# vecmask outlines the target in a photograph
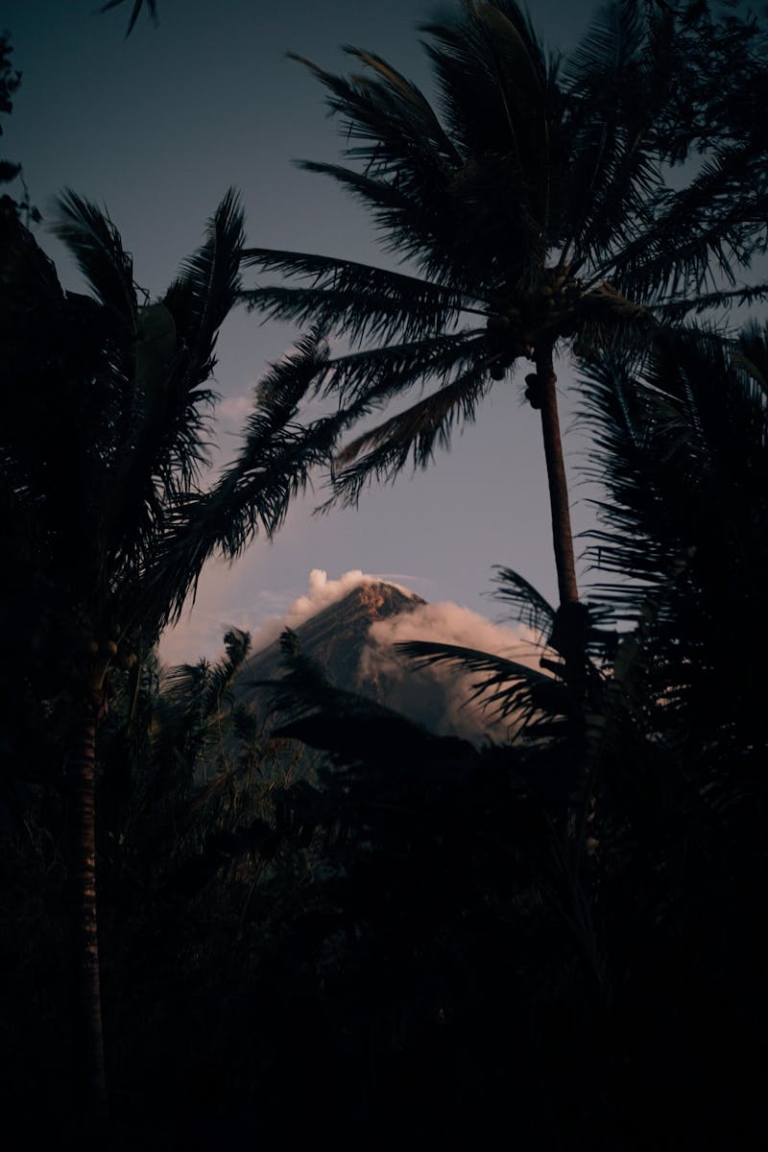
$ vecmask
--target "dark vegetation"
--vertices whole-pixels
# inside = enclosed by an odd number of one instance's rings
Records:
[[[372,81],[320,77],[361,134],[365,179],[336,168],[330,174],[358,188],[424,276],[361,298],[342,262],[249,249],[246,260],[312,280],[315,286],[267,288],[250,303],[317,326],[258,391],[240,456],[213,486],[201,482],[208,382],[219,324],[241,293],[242,216],[230,193],[162,302],[143,304],[115,225],[73,192],[62,198],[57,228],[87,275],[90,295],[65,292],[35,239],[23,201],[0,200],[0,352],[5,390],[0,449],[3,642],[0,811],[3,1093],[6,1116],[66,1143],[89,1131],[97,1147],[247,1147],[274,1140],[359,1149],[438,1144],[484,1149],[506,1140],[524,1149],[758,1148],[764,1140],[758,1072],[766,1052],[766,959],[761,927],[766,856],[765,572],[768,565],[768,332],[752,320],[737,338],[683,321],[706,308],[761,299],[764,291],[728,283],[765,245],[765,42],[760,24],[698,4],[614,4],[588,40],[566,85],[545,69],[530,28],[511,1],[463,6],[458,25],[433,26],[434,60],[458,142],[415,153],[408,142],[429,113],[410,87],[371,55]],[[467,416],[489,382],[528,356],[541,377],[556,340],[575,352],[594,479],[601,485],[600,524],[590,544],[599,575],[586,594],[551,606],[514,571],[499,571],[499,598],[541,636],[542,660],[535,670],[478,651],[410,644],[413,660],[470,668],[490,708],[525,720],[514,742],[481,747],[434,735],[380,706],[335,689],[286,633],[284,678],[271,687],[278,728],[232,702],[231,686],[248,653],[248,636],[231,630],[220,663],[160,669],[153,648],[213,551],[239,552],[258,530],[271,535],[311,467],[328,461],[342,432],[387,396],[427,377],[443,384],[413,416],[347,448],[335,473],[343,496],[363,478],[426,460],[457,414]],[[493,129],[463,82],[474,52],[496,54],[484,96],[515,96],[531,164],[513,162],[503,134],[475,145],[470,132]],[[567,327],[533,314],[528,342],[493,321],[542,299],[555,248],[574,303]],[[546,244],[536,223],[542,174],[553,157],[583,195],[548,211]],[[304,428],[295,420],[300,399],[315,386],[341,395],[339,416]],[[679,195],[655,179],[658,163],[703,154],[698,176]],[[451,221],[471,207],[482,235],[469,256],[451,241]],[[328,361],[320,329],[362,339],[348,360]],[[2,42],[0,111],[8,111],[17,80]],[[433,332],[462,318],[470,297],[480,308],[480,329]],[[542,121],[562,134],[552,156],[538,145]],[[534,82],[524,91],[510,78],[533,61]],[[106,1080],[99,1065],[102,1014]],[[499,185],[518,201],[499,206]]]

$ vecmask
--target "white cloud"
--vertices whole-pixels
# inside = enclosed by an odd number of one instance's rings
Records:
[[[440,665],[423,670],[415,669],[413,662],[395,651],[394,644],[417,640],[465,647],[502,656],[536,668],[542,651],[534,633],[521,624],[513,627],[496,624],[477,613],[451,602],[417,605],[413,611],[373,623],[369,633],[369,641],[360,661],[359,680],[388,678],[387,696],[390,706],[417,720],[424,720],[441,732],[475,739],[484,735],[503,740],[511,726],[511,721],[500,719],[478,699],[472,699],[480,675],[464,673],[455,667]]]
[[[226,397],[219,401],[216,408],[216,417],[237,424],[238,428],[242,426],[253,407],[253,395],[249,393]]]
[[[360,584],[383,580],[391,584],[396,583],[391,577],[367,574],[358,569],[347,571],[337,579],[329,578],[326,571],[314,568],[308,575],[308,591],[296,598],[291,591],[261,590],[254,594],[252,604],[233,606],[231,601],[238,584],[232,565],[225,560],[215,559],[206,566],[201,579],[196,602],[183,616],[175,628],[165,630],[160,645],[161,659],[168,664],[194,662],[202,656],[214,660],[223,652],[223,634],[232,625],[251,632],[253,652],[259,651],[275,641],[286,627],[295,629],[312,616],[343,597]],[[410,595],[409,590],[401,584],[394,585]],[[238,599],[243,595],[240,587]]]
[[[247,568],[237,566],[218,556],[210,560],[203,569],[194,604],[189,599],[178,623],[172,628],[166,629],[161,638],[159,649],[160,659],[167,664],[194,663],[202,657],[212,660],[218,659],[223,652],[223,636],[229,627],[234,626],[255,634],[265,618],[284,611],[291,600],[291,593],[264,591],[252,592]]]
[[[295,629],[311,617],[338,601],[359,585],[385,580],[391,584],[392,580],[382,576],[367,574],[358,569],[349,570],[336,579],[329,579],[326,570],[313,568],[309,574],[309,587],[308,592],[294,600],[285,613],[271,616],[261,622],[253,638],[253,650],[258,651],[266,647],[277,639],[285,627]],[[412,595],[408,589],[396,583],[396,585],[404,594]]]

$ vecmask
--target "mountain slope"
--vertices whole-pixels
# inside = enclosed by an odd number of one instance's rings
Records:
[[[417,669],[407,658],[400,657],[382,634],[395,639],[407,638],[442,639],[445,616],[417,595],[381,581],[363,581],[344,596],[294,628],[302,653],[312,659],[335,687],[367,697],[425,726],[436,734],[462,737],[477,742],[489,737],[502,741],[508,737],[507,725],[485,711],[479,703],[467,704],[473,691],[473,679],[446,668]],[[235,700],[263,718],[269,727],[270,718],[266,690],[256,682],[281,678],[286,669],[278,640],[250,658],[235,683]],[[371,636],[373,625],[388,625],[412,614],[414,618],[414,628],[377,628]],[[474,639],[446,632],[449,642],[472,644]],[[489,629],[495,626],[476,618]],[[463,612],[450,605],[453,612]],[[434,609],[438,611],[437,626]]]
[[[366,683],[358,683],[358,669],[371,624],[413,610],[427,603],[423,599],[384,582],[365,582],[352,589],[348,594],[311,617],[295,629],[303,653],[317,662],[334,685],[348,691],[366,691]],[[244,687],[248,681],[270,679],[281,675],[284,670],[279,641],[276,641],[250,659],[241,673],[241,700],[248,700],[250,694],[258,691]]]

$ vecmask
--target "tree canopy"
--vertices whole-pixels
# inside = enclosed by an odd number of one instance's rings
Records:
[[[69,775],[73,932],[81,990],[84,1091],[96,1119],[107,1110],[100,1017],[95,874],[94,779],[98,728],[106,713],[114,664],[130,669],[135,694],[163,626],[178,616],[206,561],[216,551],[235,557],[260,530],[270,537],[284,519],[291,495],[303,487],[313,463],[327,458],[338,428],[333,417],[302,428],[296,421],[297,407],[325,354],[322,342],[309,337],[269,375],[268,395],[256,395],[237,457],[208,488],[200,480],[208,454],[210,389],[218,332],[238,294],[244,219],[235,193],[228,193],[209,222],[204,244],[188,259],[161,300],[149,303],[136,289],[131,259],[113,222],[92,204],[71,191],[60,198],[56,230],[75,258],[90,288],[90,295],[63,291],[53,266],[15,211],[2,214],[3,257],[0,272],[0,345],[3,361],[13,365],[0,440],[0,504],[3,509],[2,625],[8,654],[2,687],[14,704],[3,737],[18,757],[31,710],[44,709],[62,744],[48,775],[55,777],[63,759]]]
[[[38,1113],[59,1140],[73,1114],[68,1072],[98,1077],[101,972],[110,1071],[128,1144],[239,1146],[255,1139],[373,1149],[404,1141],[497,1148],[501,1131],[528,1148],[760,1147],[765,1123],[753,1070],[764,1053],[766,947],[760,927],[765,865],[764,573],[768,559],[768,330],[755,317],[736,340],[691,315],[763,298],[765,285],[739,282],[765,244],[765,40],[757,22],[698,3],[612,3],[568,63],[546,55],[518,4],[464,2],[457,15],[425,26],[438,91],[435,106],[375,53],[350,48],[363,73],[341,78],[312,67],[349,131],[348,165],[309,164],[361,197],[409,267],[395,273],[329,257],[246,248],[239,197],[227,193],[170,288],[154,301],[136,284],[131,256],[107,214],[73,191],[60,198],[54,227],[85,275],[84,291],[66,291],[17,204],[4,197],[0,214],[0,345],[5,400],[0,436],[0,625],[3,631],[0,828],[3,1035],[14,1054],[5,1089],[29,1125]],[[393,476],[413,453],[419,464],[520,360],[533,360],[527,399],[543,413],[546,452],[558,441],[552,355],[557,345],[573,351],[600,521],[586,554],[598,574],[580,601],[553,605],[510,567],[499,570],[500,600],[540,638],[539,666],[473,649],[410,642],[401,655],[472,672],[475,695],[512,722],[505,744],[446,738],[334,684],[289,631],[283,635],[284,677],[269,684],[277,729],[231,700],[251,639],[231,627],[221,660],[161,669],[154,646],[214,553],[232,556],[280,527],[291,498],[335,451],[337,495],[353,501],[369,475]],[[235,459],[210,479],[211,383],[221,325],[241,297],[269,314],[314,325],[258,385]],[[336,453],[339,437],[381,404],[426,382],[428,397]],[[89,1052],[76,1051],[67,1003],[73,943]],[[335,415],[302,423],[298,406],[319,388],[341,398]],[[286,274],[290,283],[242,288],[242,265]],[[0,113],[18,82],[0,40]],[[158,6],[134,0],[128,30]],[[310,772],[292,740],[317,750]],[[332,355],[324,331],[353,345]]]
[[[424,468],[458,423],[471,419],[490,387],[528,358],[536,369],[526,377],[526,398],[541,411],[562,601],[577,596],[551,354],[560,346],[588,359],[618,348],[642,351],[656,332],[696,311],[763,297],[764,283],[737,284],[766,240],[766,151],[755,133],[741,139],[732,119],[739,101],[719,101],[713,123],[706,114],[715,94],[695,82],[679,60],[694,34],[688,10],[621,0],[603,7],[580,45],[566,61],[543,50],[529,17],[514,0],[487,3],[464,2],[448,17],[422,25],[437,92],[434,102],[372,50],[346,48],[360,70],[341,77],[303,60],[328,92],[327,102],[347,139],[346,164],[304,160],[303,167],[331,178],[367,207],[383,247],[404,262],[403,271],[365,266],[337,257],[247,247],[242,261],[261,272],[259,285],[242,293],[249,306],[272,318],[313,324],[349,342],[353,350],[330,359],[322,378],[323,391],[337,395],[350,424],[404,395],[426,388],[427,395],[351,441],[337,457],[333,478],[335,497],[354,504],[372,476],[391,481],[410,460]],[[287,283],[265,284],[264,273],[278,273]],[[674,166],[696,154],[699,162],[680,171]],[[759,35],[750,25],[748,43]]]

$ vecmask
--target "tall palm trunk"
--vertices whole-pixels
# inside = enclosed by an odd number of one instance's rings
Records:
[[[594,782],[584,766],[586,731],[585,629],[588,622],[588,611],[580,604],[576,577],[572,527],[559,421],[552,345],[536,350],[536,373],[539,380],[542,426],[550,500],[553,540],[558,580],[560,623],[555,625],[558,649],[564,658],[564,677],[570,691],[570,736],[572,763],[571,808],[564,826],[563,860],[564,864],[565,900],[585,965],[590,1009],[598,1014],[602,1011],[605,975],[594,918],[596,903],[596,868],[587,851],[588,819],[594,808]],[[585,1037],[585,1053],[592,1045]]]
[[[74,1069],[82,1120],[87,1128],[98,1129],[108,1118],[108,1105],[102,1025],[96,885],[95,795],[95,754],[97,726],[104,709],[104,676],[102,672],[92,679],[69,768],[70,826],[71,831],[70,882],[71,925],[74,968],[74,1029],[77,1042],[77,1065]]]
[[[535,364],[540,387],[542,428],[550,502],[553,541],[558,582],[559,601],[561,606],[577,603],[579,598],[574,559],[573,540],[568,493],[557,404],[556,379],[553,364],[553,347],[549,344],[536,349]]]

